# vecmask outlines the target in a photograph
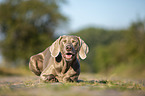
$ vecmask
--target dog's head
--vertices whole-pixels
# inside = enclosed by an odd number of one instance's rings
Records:
[[[61,52],[62,56],[64,57],[66,61],[72,61],[77,55],[78,53],[81,59],[85,59],[86,57],[87,52],[88,54],[89,49],[87,45],[80,37],[74,36],[61,36],[51,45],[50,50],[51,54],[53,57],[57,57],[60,52]]]

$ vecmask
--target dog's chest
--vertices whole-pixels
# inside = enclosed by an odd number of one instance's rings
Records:
[[[67,73],[68,70],[71,69],[69,64],[63,63],[65,62],[62,62],[55,64],[55,67],[56,73],[60,73],[63,74]]]
[[[55,65],[55,70],[57,73],[61,73],[63,68],[63,65],[62,64],[59,64]]]

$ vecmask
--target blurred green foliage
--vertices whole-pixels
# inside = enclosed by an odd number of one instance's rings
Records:
[[[3,56],[7,61],[14,62],[22,60],[28,61],[28,60],[30,56],[42,51],[43,50],[51,44],[54,39],[54,31],[60,24],[64,23],[68,20],[67,19],[60,11],[60,5],[66,1],[64,0],[3,0],[0,4],[0,33],[2,40],[1,38],[0,45],[1,51]]]
[[[108,73],[113,71],[116,72],[120,70],[123,71],[129,72],[128,74],[142,72],[144,72],[145,64],[144,65],[145,59],[145,21],[141,20],[143,21],[139,20],[141,21],[137,21],[131,24],[129,28],[122,30],[111,30],[96,28],[93,27],[85,28],[74,33],[72,34],[75,35],[80,36],[89,46],[90,47],[90,51],[86,60],[82,61],[81,68],[83,72],[101,72]]]

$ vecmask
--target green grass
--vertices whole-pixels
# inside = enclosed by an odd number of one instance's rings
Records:
[[[145,91],[144,82],[139,83],[135,81],[123,80],[113,80],[101,79],[103,78],[99,76],[94,74],[82,74],[80,77],[80,79],[84,78],[78,82],[70,83],[69,82],[65,83],[39,83],[39,77],[33,76],[24,76],[18,77],[20,76],[12,77],[1,77],[0,80],[0,96],[22,96],[20,95],[27,96],[59,96],[57,95],[64,96],[68,96],[69,93],[69,96],[97,96],[95,95],[104,96],[129,96],[127,95],[136,96],[143,96],[145,95]],[[93,78],[93,80],[90,79]],[[95,78],[97,79],[94,79]]]

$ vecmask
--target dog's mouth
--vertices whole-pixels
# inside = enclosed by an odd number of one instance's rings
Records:
[[[74,55],[73,53],[67,53],[65,54],[65,58],[67,61],[71,61],[73,59]]]

